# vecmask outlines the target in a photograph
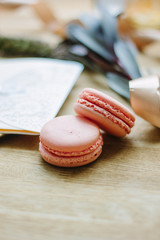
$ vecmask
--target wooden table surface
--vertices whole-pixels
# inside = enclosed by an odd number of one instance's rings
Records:
[[[147,122],[136,116],[136,123],[131,134],[121,140],[108,135],[104,135],[104,142],[103,151],[100,157],[95,162],[83,167],[75,168],[61,168],[52,166],[43,161],[38,150],[39,140],[38,136],[6,135],[1,136],[0,141],[0,240],[80,240],[148,240],[160,240],[160,234],[160,130],[152,126]],[[130,104],[108,88],[106,81],[101,75],[85,71],[81,75],[58,115],[73,114],[73,105],[79,92],[85,87],[93,87],[103,91],[123,103],[130,108]],[[0,20],[3,25],[0,25],[0,31],[11,34],[9,20],[7,14],[1,14]],[[20,26],[17,32],[24,35],[30,32],[31,36],[36,36],[34,27],[38,24],[34,18],[31,31],[26,22],[26,32],[21,28],[20,23],[16,22],[15,26]],[[22,8],[13,13],[15,19],[19,18],[26,19],[26,11],[31,13],[29,9]],[[40,29],[41,25],[39,24],[36,31],[37,35],[50,40],[55,37],[48,33],[41,35]],[[141,64],[149,64],[145,56],[139,56]],[[5,27],[8,26],[8,33]],[[86,1],[81,1],[84,5]]]

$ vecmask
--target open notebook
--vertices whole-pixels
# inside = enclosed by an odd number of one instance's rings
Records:
[[[49,120],[56,116],[83,69],[83,65],[76,62],[59,60],[40,58],[18,58],[16,59],[1,59],[0,62],[0,133],[38,134],[45,123]]]

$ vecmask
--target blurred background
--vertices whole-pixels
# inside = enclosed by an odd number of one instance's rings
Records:
[[[49,43],[53,47],[64,39],[64,31],[66,24],[73,20],[77,20],[82,14],[87,13],[96,14],[96,7],[97,1],[93,0],[83,0],[79,1],[71,0],[40,0],[42,1],[34,0],[0,0],[0,37],[12,37],[36,40],[38,40]],[[118,30],[120,35],[130,37],[136,45],[139,51],[143,52],[147,57],[156,58],[159,62],[160,56],[160,0],[105,0],[104,1],[107,7],[109,7],[116,16],[118,20]],[[2,48],[1,44],[0,48]]]

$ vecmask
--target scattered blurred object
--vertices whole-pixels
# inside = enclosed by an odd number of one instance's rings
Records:
[[[56,34],[62,36],[60,37],[65,38],[65,31],[64,24],[63,24],[56,18],[54,13],[53,12],[45,2],[46,1],[40,0],[0,0],[0,7],[12,9],[20,7],[20,6],[29,5],[32,7],[37,15],[42,21],[44,23],[46,28]]]
[[[128,2],[127,0],[126,16],[129,21],[134,25],[139,28],[160,28],[160,1],[158,0],[129,0]]]
[[[118,21],[118,28],[120,36],[123,38],[124,36],[130,38],[141,52],[144,48],[146,46],[154,41],[156,40],[151,38],[153,37],[151,36],[150,35],[148,39],[148,36],[143,36],[143,34],[139,34],[142,32],[140,30],[135,28],[126,18],[122,16]]]
[[[146,46],[143,51],[145,55],[146,56],[152,59],[159,60],[160,62],[160,41],[156,41],[158,42],[155,42],[151,44]]]
[[[125,36],[130,38],[136,45],[139,50],[142,51],[144,48],[145,47],[150,44],[157,41],[160,41],[160,29],[141,28],[137,28],[130,23],[125,17],[120,17],[118,21],[118,29],[121,36],[122,37],[124,37]]]
[[[64,38],[66,37],[64,24],[61,23],[56,17],[47,4],[43,1],[38,0],[37,3],[32,5],[32,6],[36,13],[43,22],[48,30]]]
[[[140,29],[142,30],[137,30],[136,34],[138,35],[136,36],[143,38],[148,38],[146,39],[151,40],[160,41],[160,29],[159,31],[154,29]]]
[[[130,0],[126,1],[126,8],[124,12],[119,18],[118,24],[119,26],[119,30],[120,34],[125,35],[131,38],[140,50],[143,50],[144,47],[149,44],[155,41],[159,41],[160,39],[160,1],[158,0]]]

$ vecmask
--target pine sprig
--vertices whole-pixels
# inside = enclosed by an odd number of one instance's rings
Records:
[[[28,40],[23,39],[19,38],[12,38],[0,36],[0,55],[3,56],[25,56],[44,57],[49,57],[51,54],[53,49],[49,46],[49,44],[38,41]]]

